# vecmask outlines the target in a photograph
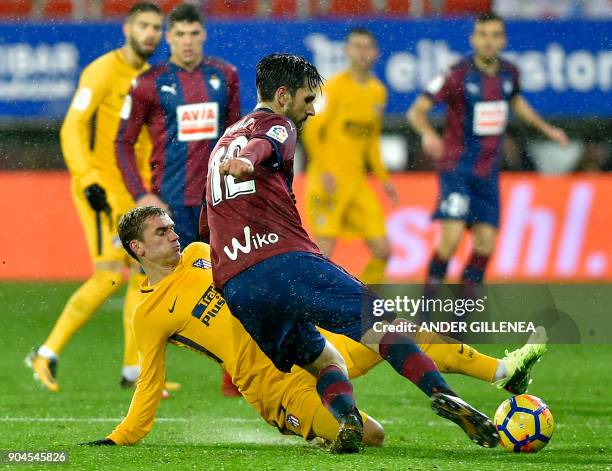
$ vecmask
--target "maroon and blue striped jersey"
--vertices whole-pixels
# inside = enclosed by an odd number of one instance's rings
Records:
[[[296,125],[288,118],[274,113],[268,109],[257,109],[229,128],[217,144],[210,159],[206,191],[206,203],[202,211],[200,234],[204,236],[210,235],[211,257],[215,287],[222,288],[226,281],[250,267],[273,256],[289,252],[308,252],[319,254],[319,249],[304,229],[296,205],[292,188],[294,157],[297,139]],[[254,166],[254,172],[251,178],[240,182],[229,176],[220,175],[219,165],[227,159],[236,156],[250,160]],[[255,140],[260,144],[256,151],[247,145]]]
[[[458,170],[481,177],[496,175],[499,170],[501,144],[508,120],[509,102],[520,92],[518,68],[501,58],[498,72],[494,75],[487,74],[476,67],[473,57],[466,57],[453,66],[445,76],[439,76],[428,85],[425,94],[436,103],[443,103],[447,105],[446,124],[444,135],[444,156],[437,164],[439,171]]]
[[[208,160],[210,153],[227,126],[237,121],[240,117],[239,82],[237,71],[233,65],[219,59],[205,56],[199,66],[191,72],[170,62],[155,66],[140,76],[132,87],[121,113],[122,119],[115,143],[117,161],[127,188],[135,200],[147,192],[144,182],[137,169],[133,145],[143,125],[148,127],[153,145],[153,150],[150,158],[151,174],[151,191],[171,206],[184,206],[195,207],[201,204],[206,178]]]

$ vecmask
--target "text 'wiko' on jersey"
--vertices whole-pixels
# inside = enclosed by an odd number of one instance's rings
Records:
[[[136,201],[146,190],[134,164],[133,144],[142,126],[148,127],[153,143],[153,151],[150,161],[152,172],[151,190],[172,206],[200,206],[205,181],[208,158],[213,147],[228,125],[239,119],[240,113],[238,76],[235,67],[217,58],[204,57],[202,63],[191,72],[170,62],[155,66],[138,78],[127,99],[121,114],[122,120],[116,142],[116,155],[126,186]]]
[[[458,170],[481,177],[486,177],[498,174],[501,145],[508,119],[509,103],[520,91],[518,69],[507,61],[499,58],[499,68],[496,74],[487,74],[476,67],[473,57],[466,57],[452,67],[446,75],[437,77],[428,85],[425,94],[436,103],[445,103],[447,107],[447,122],[444,134],[444,156],[438,164],[438,171]]]
[[[305,252],[320,253],[318,248],[303,228],[292,191],[294,154],[297,138],[296,126],[291,120],[266,109],[257,109],[229,128],[214,148],[210,158],[206,188],[206,203],[207,219],[210,232],[211,256],[215,286],[221,289],[226,281],[254,264],[278,254],[290,252]],[[225,159],[237,156],[254,159],[254,173],[250,179],[238,182],[231,176],[220,175],[219,166]],[[267,156],[253,156],[241,152],[252,139],[262,139],[270,142],[271,150]]]

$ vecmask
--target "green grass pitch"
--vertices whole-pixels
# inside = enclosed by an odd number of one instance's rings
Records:
[[[355,382],[358,405],[382,422],[386,430],[386,443],[383,449],[368,449],[360,455],[334,456],[295,437],[285,437],[269,426],[243,400],[222,398],[219,393],[220,370],[214,363],[196,354],[171,346],[167,347],[169,379],[182,382],[183,389],[161,405],[155,427],[142,443],[132,447],[102,448],[78,447],[78,442],[102,438],[113,429],[128,409],[132,392],[118,388],[122,352],[121,297],[111,299],[84,329],[74,337],[60,358],[58,379],[63,390],[57,395],[42,391],[22,362],[29,349],[43,341],[76,284],[55,284],[0,284],[1,393],[0,408],[0,450],[64,450],[69,453],[70,467],[77,469],[311,469],[425,470],[436,469],[463,470],[549,470],[612,469],[612,373],[612,345],[553,345],[536,368],[530,392],[544,399],[553,412],[557,425],[552,441],[542,452],[532,455],[516,455],[499,448],[488,450],[472,444],[458,427],[435,416],[430,410],[427,398],[385,364]],[[455,375],[449,378],[452,385],[477,407],[490,415],[508,395],[484,383]],[[503,355],[504,346],[490,345],[480,349],[495,356]],[[612,306],[612,290],[608,288],[609,296],[595,300],[597,306]],[[585,302],[586,315],[591,304]]]

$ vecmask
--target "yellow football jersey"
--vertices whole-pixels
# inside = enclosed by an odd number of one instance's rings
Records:
[[[289,373],[280,372],[259,348],[240,323],[230,312],[223,298],[213,289],[209,245],[197,242],[189,245],[181,255],[181,260],[174,272],[155,285],[149,287],[146,280],[142,287],[143,296],[134,313],[134,331],[140,356],[140,375],[128,414],[108,437],[118,445],[135,444],[151,430],[165,383],[165,350],[168,342],[184,347],[207,356],[220,364],[228,372],[246,400],[254,407],[267,422],[281,430],[285,430],[286,416],[285,403],[305,390],[315,395],[315,378],[304,370],[296,367]],[[382,360],[379,355],[343,336],[323,332],[346,358],[350,377],[359,376]],[[309,431],[314,408],[310,416],[302,414],[303,430]]]
[[[139,69],[134,69],[126,60],[121,50],[117,49],[105,54],[94,61],[85,68],[80,78],[78,87],[63,123],[60,134],[62,150],[67,165],[73,177],[79,180],[79,187],[83,188],[97,181],[106,191],[110,199],[117,193],[122,197],[129,194],[125,188],[122,177],[115,158],[114,142],[119,125],[121,111],[132,82],[136,77],[149,68],[148,63]],[[137,144],[138,165],[145,182],[150,180],[150,171],[148,161],[152,146],[147,129],[143,129]]]
[[[328,79],[324,87],[322,98],[322,109],[313,117],[308,120],[302,137],[309,156],[309,173],[320,174],[326,172],[333,174],[339,185],[366,175],[368,169],[384,181],[389,178],[383,163],[380,148],[380,138],[382,126],[382,120],[387,98],[387,92],[383,84],[372,75],[363,83],[357,81],[348,70]]]

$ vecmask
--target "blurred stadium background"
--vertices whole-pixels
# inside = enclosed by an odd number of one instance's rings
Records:
[[[488,274],[491,281],[568,280],[577,281],[612,280],[612,244],[609,237],[612,196],[611,157],[612,111],[610,92],[612,88],[612,3],[608,0],[324,0],[195,0],[206,14],[209,38],[204,50],[234,63],[239,68],[243,113],[255,104],[254,67],[258,59],[269,52],[295,52],[313,60],[326,77],[344,67],[343,39],[350,28],[360,24],[371,29],[377,37],[382,55],[375,69],[390,91],[382,153],[400,188],[401,206],[388,209],[387,223],[395,250],[386,276],[391,280],[421,280],[437,231],[428,221],[437,189],[429,160],[422,154],[417,137],[407,126],[404,113],[425,84],[460,55],[469,52],[468,38],[474,14],[494,8],[508,19],[509,44],[506,54],[521,67],[523,93],[545,117],[567,130],[573,142],[567,150],[554,146],[517,122],[512,122],[504,147],[503,218],[497,253]],[[0,232],[1,259],[0,280],[75,280],[85,278],[91,269],[81,231],[69,194],[69,181],[58,143],[58,130],[83,67],[101,54],[122,44],[121,19],[133,2],[126,0],[1,0],[0,5],[0,209],[7,230]],[[346,242],[336,250],[338,261],[357,274],[364,249],[358,242]],[[164,45],[151,62],[163,60],[168,52]],[[458,262],[470,252],[467,240],[458,255]],[[160,0],[166,12],[180,1]],[[458,263],[451,265],[451,275],[457,273]]]

